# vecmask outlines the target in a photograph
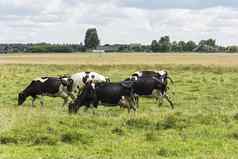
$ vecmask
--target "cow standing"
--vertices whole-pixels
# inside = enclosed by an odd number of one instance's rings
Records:
[[[33,97],[32,98],[32,106],[34,106],[34,102],[39,95],[41,99],[40,103],[42,107],[44,104],[43,96],[60,97],[64,99],[64,101],[63,105],[66,105],[68,101],[69,95],[70,97],[70,92],[72,91],[73,81],[71,78],[51,77],[39,77],[41,78],[34,79],[23,91],[19,93],[18,98],[18,105],[22,105],[29,96]]]
[[[171,101],[166,93],[167,87],[165,83],[160,79],[157,79],[159,78],[153,76],[151,77],[147,76],[149,77],[132,77],[125,80],[126,81],[133,81],[133,85],[132,85],[134,93],[138,96],[148,96],[153,97],[157,100],[156,101],[160,100],[159,101],[160,106],[162,103],[162,98],[164,98],[169,102],[172,109],[174,108],[173,102]],[[136,98],[137,103],[137,107],[139,104],[139,98]]]
[[[167,71],[163,70],[157,71],[158,70],[154,71],[146,70],[148,71],[138,71],[133,73],[130,77],[130,78],[137,77],[155,77],[162,80],[160,81],[165,84],[167,87],[167,83],[168,79],[170,80],[172,84],[174,83],[171,77],[169,76]]]
[[[92,104],[96,109],[99,104],[101,104],[105,106],[118,106],[124,107],[128,109],[128,113],[132,108],[135,112],[136,111],[135,102],[135,95],[134,97],[132,86],[133,82],[129,81],[125,82],[115,83],[95,83],[89,82],[75,101],[69,104],[69,111],[70,113],[74,112],[76,113],[80,107],[84,105],[88,107]]]

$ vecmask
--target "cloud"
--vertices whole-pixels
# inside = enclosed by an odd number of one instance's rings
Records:
[[[125,0],[121,2],[121,5],[129,7],[139,8],[146,9],[169,9],[173,8],[186,9],[201,9],[215,7],[221,6],[228,7],[238,7],[238,1],[236,0],[178,0],[180,1],[168,0],[164,1],[160,0]]]
[[[149,0],[151,1],[135,0],[106,0],[102,1],[94,0],[53,0],[49,1],[43,0],[2,0],[0,3],[0,23],[1,35],[0,42],[41,42],[78,43],[83,41],[86,29],[90,27],[96,27],[98,31],[102,43],[145,43],[149,44],[153,39],[158,39],[164,35],[169,35],[172,40],[193,40],[197,42],[202,39],[213,38],[217,39],[219,44],[238,44],[238,33],[237,29],[238,23],[238,15],[237,2],[233,0],[228,1],[220,0],[210,0],[201,2],[201,0],[181,0],[179,4],[170,0],[165,1]]]

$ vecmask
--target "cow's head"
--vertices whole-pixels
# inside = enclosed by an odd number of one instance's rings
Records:
[[[86,83],[84,88],[83,89],[81,93],[74,102],[71,102],[68,106],[70,114],[71,113],[76,113],[81,106],[85,105],[89,107],[91,103],[93,103],[95,99],[96,96],[95,91],[95,83],[94,83],[91,81],[90,81]]]
[[[22,92],[18,94],[18,105],[21,105],[25,102],[26,98],[25,94]]]
[[[168,75],[167,71],[163,70],[159,70],[161,71],[155,71],[157,75],[157,79],[158,77],[160,79],[162,83],[166,84]]]
[[[173,85],[174,82],[170,76],[169,76],[167,71],[163,70],[159,71],[156,71],[156,73],[157,73],[159,78],[161,79],[163,83],[167,84],[167,80],[168,78]]]

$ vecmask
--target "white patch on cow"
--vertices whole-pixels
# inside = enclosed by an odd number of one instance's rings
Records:
[[[161,75],[165,75],[166,73],[166,71],[165,70],[161,70],[157,72]]]
[[[132,76],[129,78],[135,81],[138,80],[138,77],[136,76]]]
[[[122,96],[119,102],[120,107],[128,107],[128,102],[125,96]]]
[[[95,83],[92,83],[91,85],[94,90],[95,88]]]
[[[37,77],[39,78],[35,78],[33,81],[39,81],[43,83],[47,80],[48,80],[48,78],[44,78],[44,79],[41,77]]]
[[[79,72],[81,73],[76,73],[70,76],[72,77],[70,77],[73,81],[73,85],[72,89],[74,93],[75,94],[76,94],[75,96],[80,93],[82,89],[85,85],[83,82],[83,78],[86,76],[88,76],[86,83],[91,81],[94,82],[106,82],[106,78],[102,75],[95,72]]]
[[[142,72],[138,71],[137,71],[133,74],[137,74],[139,78],[140,77],[142,76]]]

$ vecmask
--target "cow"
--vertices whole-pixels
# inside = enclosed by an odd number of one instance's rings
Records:
[[[167,79],[169,79],[173,85],[173,83],[174,83],[171,77],[169,76],[167,71],[163,70],[158,71],[158,70],[153,71],[147,70],[143,70],[145,71],[138,71],[133,73],[130,77],[130,78],[137,77],[155,77],[162,80],[161,81],[163,84],[164,82],[166,86],[167,84]]]
[[[157,79],[159,78],[153,76],[151,77],[147,76],[149,77],[134,77],[126,79],[125,81],[133,81],[133,85],[132,85],[134,93],[136,94],[136,100],[137,108],[139,105],[139,101],[138,96],[146,96],[155,97],[157,102],[159,98],[159,105],[163,104],[162,103],[162,99],[160,98],[165,98],[170,104],[171,108],[174,109],[174,106],[172,101],[171,101],[166,93],[166,86],[161,79]]]
[[[72,113],[76,113],[80,107],[85,106],[89,108],[91,104],[96,108],[97,108],[99,104],[106,106],[118,106],[129,109],[128,110],[129,113],[132,108],[135,112],[136,111],[135,102],[135,95],[134,97],[132,86],[133,82],[131,81],[122,81],[124,82],[112,83],[96,83],[88,82],[81,93],[73,103],[72,101],[69,105],[69,112]]]
[[[80,93],[87,82],[91,81],[95,83],[96,82],[100,83],[101,82],[110,82],[110,79],[109,78],[102,75],[98,73],[94,72],[78,72],[80,73],[76,73],[70,76],[70,77],[73,81],[72,92],[74,97],[75,97],[80,94]]]
[[[43,108],[44,104],[43,96],[60,97],[64,99],[64,101],[63,106],[67,104],[69,96],[70,96],[70,92],[72,92],[73,81],[71,78],[61,77],[42,77],[32,80],[32,81],[23,91],[18,94],[18,105],[22,105],[29,96],[33,97],[32,98],[32,108],[34,105],[34,101],[35,103],[36,98],[40,96],[41,99],[40,102],[41,105]]]

